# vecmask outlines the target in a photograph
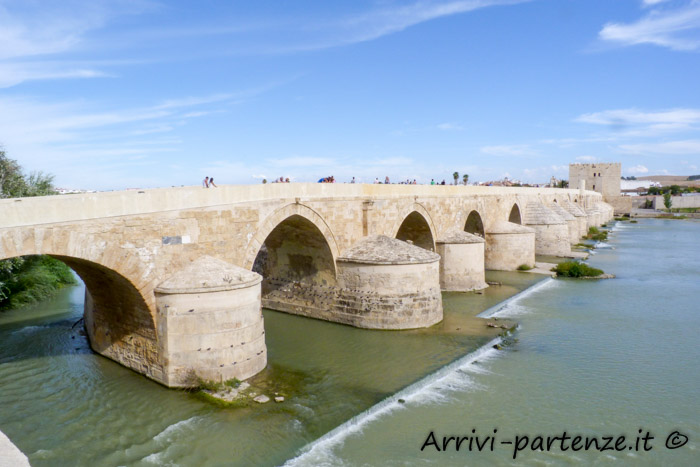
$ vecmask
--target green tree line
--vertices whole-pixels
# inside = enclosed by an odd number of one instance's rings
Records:
[[[45,299],[64,286],[77,283],[70,269],[67,265],[53,258],[43,255],[35,255],[8,259],[0,261],[0,310],[13,309]],[[0,149],[0,198],[6,198],[53,195],[57,194],[53,184],[53,176],[39,172],[35,172],[25,175],[19,163],[12,159],[8,158],[4,150]]]

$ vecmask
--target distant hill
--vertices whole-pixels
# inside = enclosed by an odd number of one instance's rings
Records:
[[[689,176],[683,176],[661,175],[655,175],[653,176],[636,177],[639,180],[648,180],[660,182],[663,180],[666,181],[675,181],[673,182],[682,181],[687,181]]]
[[[657,182],[662,186],[678,185],[681,186],[691,186],[696,187],[700,186],[700,176],[691,176],[659,175],[655,175],[651,176],[637,177],[638,180],[645,180]]]

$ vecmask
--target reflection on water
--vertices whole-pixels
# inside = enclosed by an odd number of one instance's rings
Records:
[[[0,428],[25,452],[34,466],[49,465],[277,465],[294,456],[303,446],[403,388],[487,343],[498,331],[486,327],[475,315],[543,278],[526,273],[488,273],[487,279],[505,284],[491,287],[482,294],[444,294],[445,320],[429,329],[406,331],[371,331],[264,310],[269,361],[268,368],[254,380],[286,395],[285,403],[224,410],[183,391],[169,390],[106,359],[93,354],[76,321],[82,316],[84,290],[81,286],[61,291],[55,298],[32,307],[0,314]]]

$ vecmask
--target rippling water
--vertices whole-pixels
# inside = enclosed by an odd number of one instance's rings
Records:
[[[210,404],[189,393],[167,389],[91,352],[76,322],[82,315],[84,290],[82,286],[62,291],[56,298],[33,307],[0,314],[0,428],[28,457],[33,466],[128,465],[278,465],[295,456],[301,448],[344,422],[418,380],[485,344],[496,334],[474,315],[535,283],[542,277],[521,273],[490,273],[488,279],[503,282],[503,286],[490,287],[484,294],[444,294],[445,321],[429,329],[412,331],[371,331],[265,310],[265,321],[269,366],[255,381],[272,387],[287,396],[285,403],[226,410]]]
[[[541,280],[541,276],[521,273],[489,273],[489,278],[507,285],[488,288],[485,294],[444,294],[445,322],[427,330],[400,332],[369,331],[265,310],[269,365],[257,382],[270,385],[287,395],[286,402],[240,409],[220,409],[186,392],[169,390],[93,353],[75,323],[82,315],[83,288],[77,286],[38,306],[0,314],[0,427],[28,456],[33,465],[282,465],[357,465],[604,464],[697,465],[700,428],[700,348],[699,344],[700,222],[644,220],[637,224],[617,224],[606,248],[599,249],[589,263],[619,276],[609,281],[544,280],[504,306],[498,303]],[[499,442],[520,435],[558,435],[564,430],[591,436],[626,435],[634,439],[640,428],[655,436],[650,452],[521,452],[513,462],[511,447],[496,444],[493,452],[446,451],[419,450],[431,430],[440,441],[444,435],[491,435],[496,428]],[[496,334],[474,316],[487,309],[501,317],[512,317],[521,323],[517,342],[501,351],[491,348]],[[664,448],[665,436],[676,429],[691,438],[684,447],[672,451]]]
[[[384,465],[563,465],[582,464],[605,465],[698,465],[700,428],[700,286],[700,222],[641,219],[638,224],[617,224],[608,244],[589,260],[591,264],[617,275],[617,279],[601,281],[552,280],[503,307],[495,307],[500,316],[516,316],[521,325],[515,344],[502,351],[485,348],[405,390],[403,404],[390,400],[367,411],[322,439],[308,445],[289,465],[375,465],[381,460]],[[564,452],[556,447],[548,451],[532,450],[530,444],[513,459],[514,447],[499,441],[560,435],[564,433],[594,437],[626,435],[627,441],[623,450]],[[468,440],[458,453],[453,440],[447,451],[437,451],[432,444],[420,451],[431,430],[442,447],[442,436],[492,436],[497,429],[494,449],[468,451]],[[690,440],[677,450],[666,448],[667,436],[677,430]],[[635,439],[648,433],[655,438],[648,441],[649,451],[638,450]]]

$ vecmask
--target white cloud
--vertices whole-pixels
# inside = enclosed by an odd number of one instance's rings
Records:
[[[568,166],[561,165],[563,166],[551,165],[553,166],[548,166],[532,168],[526,168],[522,170],[525,181],[549,182],[549,179],[553,176],[563,176],[568,174]]]
[[[400,32],[418,24],[444,17],[456,15],[494,6],[511,5],[528,2],[533,0],[439,0],[427,1],[421,0],[406,4],[389,1],[373,2],[380,5],[357,13],[347,13],[343,16],[338,17],[336,12],[325,15],[317,11],[302,18],[283,18],[273,23],[260,23],[257,28],[249,28],[245,26],[221,28],[217,26],[203,27],[181,31],[190,36],[204,35],[217,34],[228,35],[246,33],[245,39],[256,38],[250,42],[235,41],[245,46],[232,52],[241,53],[280,54],[320,50],[370,41]],[[173,30],[168,34],[178,36],[180,32]],[[284,38],[284,42],[277,38],[279,32]]]
[[[368,165],[375,166],[388,166],[405,167],[413,165],[413,160],[409,158],[401,157],[390,157],[371,161]]]
[[[574,121],[591,124],[607,126],[610,130],[615,132],[617,137],[652,137],[671,133],[688,132],[700,130],[700,109],[690,108],[679,108],[655,111],[647,111],[632,108],[608,110],[580,115]]]
[[[224,36],[221,41],[222,47],[210,53],[273,54],[320,50],[374,40],[438,18],[455,15],[493,6],[518,4],[532,0],[454,0],[416,1],[406,4],[385,1],[371,8],[353,5],[349,7],[353,12],[324,14],[322,6],[316,12],[299,17],[291,16],[281,8],[275,20],[246,17],[243,22],[236,13],[185,28],[171,28],[167,17],[154,15],[150,18],[151,29],[145,30],[111,27],[120,16],[158,12],[164,7],[151,0],[64,0],[60,2],[31,2],[24,0],[4,0],[0,5],[0,63],[5,66],[0,72],[0,86],[8,87],[29,80],[103,77],[110,74],[100,69],[100,63],[97,59],[78,67],[71,67],[65,63],[49,62],[48,59],[88,53],[92,55],[103,53],[105,48],[140,49],[143,44],[153,45],[166,43],[170,49],[183,49],[185,55],[192,57],[191,44],[201,38],[209,38],[213,35]],[[173,54],[166,60],[177,60],[184,55]],[[163,61],[162,55],[154,58]]]
[[[152,4],[146,0],[111,0],[98,2],[82,0],[66,0],[59,2],[45,2],[40,5],[23,0],[5,0],[0,5],[0,87],[10,87],[25,81],[34,80],[77,78],[91,78],[109,76],[106,72],[94,69],[90,66],[77,67],[47,59],[47,57],[70,53],[89,48],[88,36],[92,32],[102,28],[116,17],[145,11],[152,8]]]
[[[325,168],[337,165],[337,161],[331,158],[315,157],[294,156],[292,157],[288,157],[277,159],[272,159],[268,161],[269,165],[277,167],[291,168],[298,167],[323,167]]]
[[[649,172],[648,168],[642,165],[635,165],[637,166],[630,167],[625,169],[625,173],[632,175],[638,175],[645,174]]]
[[[383,36],[399,32],[417,24],[446,16],[464,13],[491,6],[519,4],[531,0],[458,0],[456,1],[439,1],[433,2],[419,1],[408,5],[374,10],[350,18],[333,25],[335,29],[340,30],[344,35],[342,42],[347,44],[373,40]]]
[[[675,50],[695,50],[700,48],[700,1],[692,0],[683,7],[672,9],[653,9],[644,17],[633,23],[626,24],[616,23],[607,23],[599,33],[599,37],[603,40],[626,45],[652,44],[669,48]],[[646,6],[652,6],[666,2],[650,0],[644,2]]]
[[[90,69],[73,68],[54,64],[41,63],[43,64],[31,63],[4,63],[0,62],[0,88],[4,88],[11,87],[26,81],[74,78],[87,78],[106,77],[111,75],[98,70]]]
[[[624,144],[618,146],[619,150],[624,153],[635,154],[677,155],[700,155],[700,140],[680,140],[678,141],[672,141],[657,143]]]
[[[642,0],[643,6],[652,6],[669,1],[667,0]]]
[[[576,157],[577,162],[578,161],[585,162],[594,162],[599,160],[599,158],[595,156],[585,155]]]
[[[447,123],[442,123],[437,125],[437,129],[444,131],[457,130],[461,130],[464,128],[463,127],[459,125],[454,123],[450,123],[446,122]]]
[[[499,156],[528,156],[539,155],[539,153],[527,144],[519,144],[517,145],[502,145],[484,146],[480,148],[481,153]]]
[[[584,114],[576,118],[576,121],[595,124],[606,125],[614,125],[621,124],[625,125],[634,124],[689,124],[700,123],[700,109],[682,108],[672,109],[653,112],[647,112],[632,108],[633,109],[620,109]]]

